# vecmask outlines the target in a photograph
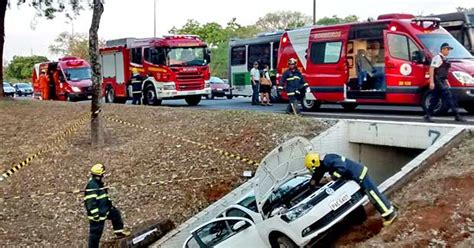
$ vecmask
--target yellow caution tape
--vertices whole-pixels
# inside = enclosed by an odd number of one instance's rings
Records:
[[[180,137],[158,130],[153,130],[153,129],[134,124],[129,122],[117,119],[107,116],[102,117],[106,119],[118,123],[128,126],[137,128],[154,133],[160,135],[165,136],[177,140],[189,143],[197,146],[201,148],[206,149],[218,153],[223,156],[237,161],[243,162],[249,165],[259,166],[259,162],[244,157],[238,154],[233,153],[198,142],[194,141],[184,138]]]
[[[53,150],[58,148],[60,142],[73,133],[90,117],[90,113],[85,113],[75,122],[69,127],[65,130],[50,144],[48,144],[40,150],[32,155],[29,156],[24,160],[14,165],[8,170],[3,173],[0,177],[0,182],[5,180],[12,175],[22,168],[28,165],[35,159],[42,155],[42,154]]]
[[[185,182],[198,181],[213,179],[222,179],[231,178],[232,175],[227,174],[225,175],[218,175],[203,177],[199,177],[179,179],[160,181],[149,182],[145,183],[141,183],[129,185],[109,186],[101,188],[84,190],[78,189],[66,191],[52,192],[46,193],[42,193],[23,195],[11,196],[7,196],[0,199],[6,200],[13,199],[35,198],[48,197],[58,195],[63,195],[78,194],[86,192],[102,190],[107,189],[119,189],[134,188],[148,186],[153,186],[173,184]]]

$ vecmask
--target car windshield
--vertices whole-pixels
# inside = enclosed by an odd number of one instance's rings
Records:
[[[423,34],[418,36],[425,47],[430,51],[433,56],[439,54],[441,44],[447,43],[453,48],[447,58],[454,59],[471,59],[473,58],[471,54],[455,39],[451,35],[447,34]]]
[[[171,48],[167,50],[167,55],[169,62],[169,66],[199,66],[207,64],[204,57],[206,51],[205,47],[180,47],[178,48]]]
[[[211,77],[210,79],[210,83],[213,84],[224,84],[225,82],[221,79],[217,77]]]
[[[296,177],[281,185],[278,189],[273,191],[273,192],[263,206],[262,209],[264,215],[267,216],[275,209],[282,206],[289,209],[299,203],[305,197],[298,197],[304,192],[310,189],[309,185],[310,177]]]
[[[16,84],[18,88],[30,88],[32,87],[28,84]]]
[[[67,80],[73,81],[90,80],[91,78],[91,69],[90,67],[87,67],[83,68],[67,69],[66,68],[65,73]]]
[[[7,87],[13,87],[8,83],[3,82],[3,86],[4,88]]]

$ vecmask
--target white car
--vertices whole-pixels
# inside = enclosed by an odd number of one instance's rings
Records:
[[[304,166],[304,158],[307,152],[312,149],[310,142],[306,138],[297,137],[283,144],[275,149],[265,157],[256,172],[253,190],[234,205],[228,207],[215,219],[193,230],[190,237],[186,240],[183,247],[187,248],[200,247],[232,248],[243,247],[301,247],[317,239],[322,234],[364,203],[367,198],[357,182],[342,180],[332,181],[319,188],[312,188],[309,184],[311,178]]]
[[[16,89],[8,83],[7,82],[3,82],[3,87],[4,95],[7,96],[14,96],[16,92]]]

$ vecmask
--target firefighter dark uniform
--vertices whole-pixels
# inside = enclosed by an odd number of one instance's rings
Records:
[[[286,91],[288,95],[289,100],[289,104],[287,108],[287,114],[296,112],[295,115],[300,113],[298,106],[298,101],[302,99],[303,94],[305,94],[305,87],[309,86],[305,81],[303,76],[301,72],[296,68],[296,59],[290,59],[288,63],[290,68],[284,72],[280,81],[281,84],[286,85]]]
[[[122,237],[130,235],[129,231],[125,230],[120,211],[113,206],[111,201],[108,196],[108,192],[106,188],[104,188],[104,184],[101,179],[106,170],[102,164],[95,164],[91,170],[92,176],[88,181],[85,192],[84,201],[85,206],[90,225],[88,247],[93,248],[99,247],[100,240],[102,235],[106,220],[108,219],[112,221],[114,232],[118,237]]]
[[[142,91],[143,78],[137,73],[134,73],[134,74],[131,79],[132,91],[133,101],[132,99],[132,104],[137,105],[141,105]]]
[[[397,214],[394,208],[388,199],[381,193],[379,191],[377,187],[367,173],[369,168],[337,154],[326,154],[321,157],[316,153],[309,153],[305,159],[305,166],[313,173],[311,184],[318,184],[327,171],[333,178],[341,178],[349,180],[353,180],[358,183],[368,197],[371,202],[382,216],[384,219],[384,226],[391,224],[397,216]]]
[[[451,65],[443,53],[443,49],[447,49],[447,54],[449,54],[449,50],[452,50],[448,43],[443,43],[441,46],[441,53],[435,56],[432,60],[431,67],[434,68],[434,89],[431,91],[432,95],[429,107],[426,111],[426,115],[424,116],[424,120],[432,122],[431,116],[440,99],[452,110],[455,115],[455,121],[465,121],[460,115],[457,108],[458,106],[451,93],[450,88],[448,81],[448,76]]]

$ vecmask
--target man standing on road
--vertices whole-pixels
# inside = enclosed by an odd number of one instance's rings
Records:
[[[448,76],[450,64],[447,60],[449,53],[453,48],[447,43],[442,43],[439,54],[433,57],[429,71],[430,81],[429,88],[432,92],[429,106],[424,117],[424,121],[433,122],[431,116],[435,108],[438,104],[440,100],[445,104],[452,110],[455,115],[455,121],[465,122],[466,120],[462,118],[458,111],[456,101],[454,100],[450,90],[450,85],[448,81]]]
[[[289,100],[289,104],[287,108],[287,113],[289,114],[293,113],[299,116],[300,112],[298,105],[298,99],[301,98],[302,94],[305,94],[308,85],[305,81],[301,72],[297,68],[297,60],[291,57],[288,62],[289,69],[284,72],[281,78],[280,83],[282,85],[286,85],[286,91],[288,95]],[[300,92],[301,89],[304,92]]]
[[[336,178],[342,178],[348,180],[352,180],[358,183],[368,197],[371,202],[381,215],[384,220],[382,225],[386,226],[391,225],[398,215],[395,209],[385,196],[379,192],[377,187],[367,173],[368,172],[368,168],[362,165],[337,154],[326,154],[321,156],[317,153],[308,153],[305,158],[305,166],[312,174],[312,178],[310,182],[311,186],[317,186],[326,172],[327,172],[332,176]]]
[[[120,211],[114,207],[108,197],[108,192],[102,180],[105,173],[105,167],[101,164],[97,164],[91,167],[91,176],[86,187],[84,201],[90,225],[88,248],[98,248],[105,224],[105,220],[110,219],[112,223],[115,235],[119,238],[125,237],[130,235],[130,231],[125,230]]]
[[[139,73],[137,69],[138,68],[133,68],[132,71],[131,83],[132,87],[132,94],[133,98],[132,103],[134,105],[141,105],[142,93],[142,89],[143,79]]]
[[[256,60],[253,65],[254,66],[251,70],[250,72],[252,87],[253,92],[252,97],[252,105],[256,105],[259,104],[259,95],[260,77],[259,64]]]

